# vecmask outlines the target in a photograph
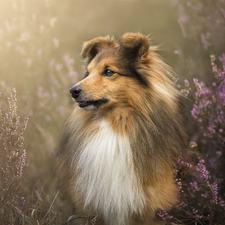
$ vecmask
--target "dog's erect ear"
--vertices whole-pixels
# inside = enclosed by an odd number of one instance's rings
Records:
[[[88,63],[102,50],[108,48],[114,47],[118,45],[117,44],[113,37],[110,38],[110,36],[105,36],[107,37],[101,37],[95,38],[87,42],[84,42],[81,53],[81,56],[86,59]]]
[[[120,47],[123,52],[132,60],[135,61],[141,58],[142,57],[146,57],[148,53],[150,45],[149,39],[144,35],[140,33],[124,33],[120,39]]]

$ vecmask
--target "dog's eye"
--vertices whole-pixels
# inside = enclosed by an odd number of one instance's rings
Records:
[[[112,76],[115,72],[109,69],[106,69],[103,73],[102,75],[105,76]]]

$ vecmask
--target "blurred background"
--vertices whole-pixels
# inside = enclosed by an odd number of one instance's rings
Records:
[[[38,1],[32,0],[30,2],[17,0],[13,1],[7,1],[1,0],[0,19],[3,29],[7,27],[6,22],[11,23],[13,18],[18,21],[15,21],[17,28],[29,33],[30,35],[27,39],[34,44],[42,42],[43,51],[59,57],[64,53],[70,54],[75,61],[76,70],[80,73],[82,70],[80,52],[82,43],[95,37],[109,35],[118,37],[125,32],[141,32],[150,36],[153,45],[160,45],[161,53],[172,67],[175,63],[176,57],[173,52],[180,46],[188,48],[187,40],[183,39],[181,30],[177,21],[177,12],[175,9],[175,4],[170,0],[99,0],[95,1],[87,0],[82,1],[72,0],[52,2],[51,0],[42,0]],[[53,39],[58,40],[57,50],[53,49],[54,41]],[[21,16],[23,16],[23,22],[19,21]]]
[[[96,37],[108,35],[118,38],[125,32],[140,32],[150,37],[152,44],[159,46],[159,53],[163,58],[175,71],[181,80],[187,79],[190,83],[190,87],[186,85],[189,90],[194,88],[193,78],[197,78],[209,85],[215,80],[211,66],[210,55],[217,55],[215,62],[221,67],[225,61],[225,37],[224,25],[225,21],[225,12],[224,1],[196,0],[184,1],[170,0],[58,0],[0,0],[0,90],[1,94],[0,103],[2,115],[2,129],[0,135],[3,141],[0,146],[7,154],[6,158],[2,156],[0,161],[3,166],[10,168],[8,172],[2,171],[0,187],[8,191],[18,203],[23,205],[22,212],[27,215],[33,212],[33,221],[37,220],[51,224],[60,224],[62,214],[66,211],[66,218],[70,213],[69,211],[58,197],[52,209],[56,206],[56,211],[52,210],[51,217],[48,211],[50,204],[58,192],[56,181],[54,154],[60,132],[73,107],[68,89],[83,77],[83,60],[80,55],[82,43]],[[195,141],[203,134],[199,126],[193,118],[188,121],[187,126],[190,140]],[[5,210],[1,218],[9,216],[17,225],[22,221],[21,217],[15,217],[18,213],[16,208],[13,215],[8,211],[3,198],[1,198],[2,203]],[[16,180],[23,183],[18,196],[18,184],[15,188],[14,192],[9,188],[11,184],[7,179]],[[9,148],[13,142],[16,149],[14,166],[9,163],[12,158]],[[23,180],[19,179],[15,167],[17,161],[23,174]],[[13,133],[7,133],[3,127],[14,127],[13,141],[10,141]],[[29,120],[28,125],[24,134],[22,128],[27,117]],[[24,154],[26,148],[26,164],[21,164],[21,158]],[[189,98],[194,102],[194,90]],[[18,142],[18,137],[24,137],[24,142]],[[27,224],[33,224],[30,219],[26,218]],[[4,114],[13,115],[12,120]],[[3,179],[4,174],[8,174],[9,178]],[[49,221],[38,219],[49,218]],[[190,109],[187,114],[191,117]],[[28,209],[24,205],[29,205]],[[11,94],[11,98],[7,99]]]

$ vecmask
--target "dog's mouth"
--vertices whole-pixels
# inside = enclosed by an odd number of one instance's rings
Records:
[[[105,98],[103,99],[97,100],[81,101],[77,101],[78,103],[79,108],[89,111],[97,109],[102,105],[107,103],[108,101],[109,103],[109,100]]]

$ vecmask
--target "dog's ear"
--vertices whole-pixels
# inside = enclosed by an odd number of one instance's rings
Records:
[[[140,33],[127,33],[123,34],[119,41],[121,50],[123,51],[126,56],[130,58],[130,60],[135,61],[136,61],[147,56],[149,51],[150,43],[148,38],[144,35]]]
[[[101,37],[95,38],[87,42],[84,42],[83,46],[82,47],[81,56],[86,59],[88,63],[102,50],[108,48],[114,47],[118,45],[117,44],[113,37],[110,38],[110,36],[105,36],[107,37]]]

